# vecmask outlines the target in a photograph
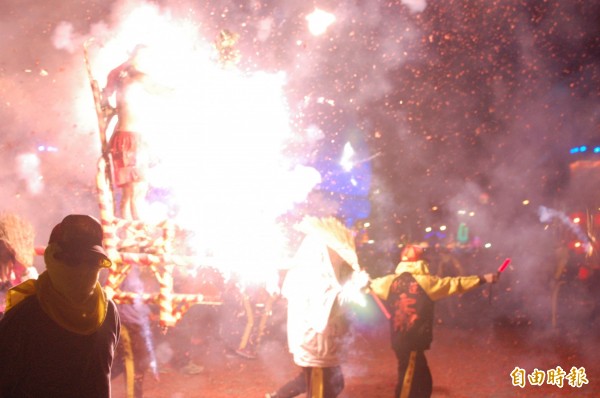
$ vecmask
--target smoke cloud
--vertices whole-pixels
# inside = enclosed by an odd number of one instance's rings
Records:
[[[160,37],[162,24],[172,20],[183,35],[168,38],[179,45],[183,36],[196,38],[185,44],[189,52],[209,50],[216,35],[224,28],[239,34],[240,68],[241,73],[285,73],[284,95],[289,111],[295,162],[300,170],[324,160],[336,162],[345,144],[356,130],[362,135],[364,159],[379,152],[370,162],[373,174],[370,196],[376,239],[396,241],[403,234],[419,239],[424,227],[439,217],[430,210],[434,204],[453,220],[460,209],[474,210],[470,228],[498,251],[498,258],[513,257],[513,290],[524,292],[538,282],[541,292],[552,272],[550,265],[539,266],[539,258],[545,258],[550,240],[535,213],[538,206],[554,207],[555,200],[566,200],[586,193],[570,191],[568,147],[596,138],[600,121],[598,98],[600,78],[599,4],[580,0],[487,2],[476,5],[467,1],[322,1],[317,6],[336,18],[318,37],[309,32],[306,17],[315,10],[313,3],[242,1],[61,1],[7,0],[0,3],[0,90],[2,210],[15,211],[35,225],[39,243],[43,244],[53,224],[68,212],[98,213],[94,179],[100,148],[96,117],[82,52],[83,42],[93,37],[97,45],[89,56],[99,82],[104,85],[107,72],[124,59],[135,44]],[[181,54],[169,53],[163,62],[177,65],[171,79],[190,66],[172,61]],[[205,110],[189,104],[200,120]]]

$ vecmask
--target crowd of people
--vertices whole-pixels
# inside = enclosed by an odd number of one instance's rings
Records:
[[[152,308],[140,300],[125,304],[113,302],[103,289],[101,271],[114,266],[103,244],[103,225],[91,215],[69,214],[53,227],[43,254],[44,270],[39,274],[33,265],[34,247],[32,226],[14,215],[0,217],[0,293],[0,397],[111,397],[111,378],[125,373],[128,398],[143,398],[144,379],[149,371],[159,374],[159,355],[152,347]],[[446,250],[437,250],[426,257],[424,246],[417,244],[404,244],[399,260],[393,269],[371,275],[357,254],[356,234],[338,218],[306,216],[295,226],[302,239],[277,293],[248,287],[241,289],[234,283],[229,286],[236,294],[226,295],[237,298],[223,308],[230,313],[243,311],[243,329],[230,345],[234,353],[248,360],[255,359],[274,302],[278,297],[285,301],[287,342],[291,359],[298,369],[297,375],[281,386],[265,394],[265,398],[290,398],[302,395],[311,398],[337,398],[345,388],[343,361],[348,348],[345,337],[349,331],[348,306],[355,294],[371,294],[379,300],[388,315],[392,349],[397,359],[395,398],[431,397],[433,381],[425,353],[431,346],[436,318],[435,307],[439,300],[497,282],[501,273],[479,272],[469,275],[460,262]],[[145,46],[137,46],[126,61],[110,72],[103,94],[106,107],[110,96],[115,96],[118,121],[108,144],[114,182],[121,192],[119,211],[121,219],[140,220],[140,204],[147,190],[145,173],[148,162],[138,112],[128,97],[141,91],[164,90],[148,78],[144,70]],[[202,367],[191,362],[188,349],[179,349],[169,355],[175,368],[189,374],[202,373]],[[134,266],[121,286],[132,293],[143,293],[139,270]],[[182,342],[191,340],[184,327],[175,327],[171,335]],[[259,314],[256,310],[257,292],[261,292],[264,306]],[[562,270],[556,277],[557,281],[564,277]]]
[[[114,265],[103,246],[103,231],[99,220],[87,215],[70,214],[53,228],[43,255],[45,270],[36,278],[13,283],[6,296],[6,312],[0,321],[0,396],[109,397],[111,388],[111,378],[125,371],[128,382],[128,396],[139,398],[143,396],[143,379],[157,359],[147,343],[151,309],[142,303],[115,304],[104,292],[100,276],[101,271]],[[281,294],[287,307],[287,342],[293,361],[299,368],[297,376],[265,397],[278,398],[299,396],[333,398],[344,390],[343,358],[347,349],[344,338],[349,329],[347,306],[354,292],[374,291],[389,311],[392,347],[398,358],[398,381],[396,395],[401,398],[431,396],[432,380],[424,353],[431,344],[435,301],[450,295],[465,292],[483,284],[496,282],[497,274],[449,277],[443,278],[430,274],[420,246],[406,246],[395,272],[372,280],[358,260],[354,233],[335,217],[307,217],[296,226],[303,239],[283,280]],[[237,351],[259,344],[264,322],[257,322],[258,328],[253,331],[254,321],[242,337]],[[132,271],[126,282],[132,291],[140,291],[138,271]]]
[[[0,218],[0,260],[4,313],[0,321],[0,396],[97,396],[110,396],[111,380],[124,373],[129,397],[143,398],[143,381],[150,371],[156,376],[167,367],[189,374],[202,374],[202,366],[193,363],[189,354],[198,328],[209,327],[205,323],[192,325],[194,316],[173,328],[162,342],[176,342],[166,364],[154,341],[156,317],[151,306],[135,300],[131,303],[114,303],[104,292],[101,271],[114,265],[103,246],[103,230],[99,221],[88,215],[69,214],[53,228],[43,253],[44,269],[39,275],[32,261],[35,254],[33,229],[30,224],[14,214],[3,213]],[[295,227],[302,239],[289,267],[282,271],[281,290],[275,293],[259,289],[240,289],[236,283],[222,283],[223,295],[232,298],[230,303],[220,307],[218,321],[231,326],[225,318],[241,314],[237,331],[228,342],[232,353],[248,360],[255,360],[268,319],[277,305],[277,312],[285,308],[287,324],[285,329],[291,360],[298,368],[298,375],[264,395],[268,398],[297,397],[338,397],[344,389],[343,361],[349,349],[345,337],[349,331],[349,303],[353,292],[376,295],[389,314],[390,345],[398,360],[395,397],[427,397],[432,395],[433,382],[426,355],[431,346],[434,326],[442,322],[435,310],[441,299],[467,292],[483,285],[497,283],[500,272],[465,274],[474,267],[462,263],[451,253],[417,244],[404,244],[396,268],[371,275],[358,254],[354,232],[336,218],[306,216]],[[557,253],[555,280],[566,283],[583,277],[578,256],[563,256]],[[144,288],[140,273],[142,268],[133,267],[123,283],[122,289],[143,294]],[[444,307],[445,316],[452,316],[453,312]],[[466,295],[465,302],[474,298]]]

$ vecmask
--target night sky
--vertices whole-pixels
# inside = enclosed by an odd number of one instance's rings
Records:
[[[542,226],[536,214],[539,205],[566,210],[564,203],[577,208],[577,199],[587,194],[585,185],[572,192],[569,171],[569,148],[597,141],[600,124],[600,2],[579,0],[545,1],[460,1],[450,0],[270,2],[252,1],[162,1],[152,2],[3,0],[0,4],[0,118],[2,122],[0,146],[0,179],[2,186],[2,209],[21,213],[38,227],[41,244],[50,226],[66,212],[98,212],[94,194],[95,161],[100,152],[93,106],[80,46],[87,37],[109,37],[118,27],[126,13],[142,4],[155,6],[163,13],[197,24],[198,34],[210,43],[223,28],[239,34],[240,70],[287,73],[285,89],[293,129],[298,138],[290,152],[308,165],[320,167],[323,174],[323,190],[370,200],[370,216],[377,239],[397,240],[403,233],[420,240],[423,228],[433,223],[451,223],[460,208],[477,212],[471,228],[495,244],[500,257],[511,256],[524,268],[535,262]],[[338,180],[332,167],[346,142],[351,141],[366,165],[355,189]],[[317,7],[337,17],[324,34],[315,37],[308,31],[306,17]],[[314,143],[307,132],[316,127],[324,134]],[[35,159],[26,155],[37,152],[38,166]],[[528,198],[529,208],[521,203]]]

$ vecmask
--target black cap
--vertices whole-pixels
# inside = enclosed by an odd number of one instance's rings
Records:
[[[49,244],[54,243],[59,246],[60,250],[55,257],[60,260],[65,260],[68,262],[76,262],[82,259],[88,258],[92,255],[96,254],[107,260],[100,263],[101,267],[110,267],[111,262],[102,244],[103,232],[102,226],[98,220],[91,216],[74,214],[67,216],[58,224],[52,230],[49,240]]]

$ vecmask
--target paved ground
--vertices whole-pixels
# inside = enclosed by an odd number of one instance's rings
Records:
[[[433,347],[427,354],[434,380],[434,397],[596,397],[600,396],[600,363],[597,359],[600,349],[600,338],[596,328],[583,328],[563,332],[553,331],[529,324],[494,321],[486,318],[472,323],[441,322],[435,326]],[[256,360],[244,359],[232,353],[227,343],[216,330],[214,318],[190,317],[187,331],[192,337],[190,345],[193,360],[204,367],[204,371],[196,375],[185,375],[164,364],[158,381],[148,374],[145,389],[145,398],[218,398],[227,397],[260,398],[296,374],[297,370],[287,352],[281,322],[274,324],[262,343]],[[383,316],[370,314],[370,318],[356,318],[347,361],[343,368],[346,380],[346,387],[340,398],[392,397],[396,379],[394,355],[389,346],[387,325]],[[562,388],[544,381],[540,386],[530,385],[529,380],[523,388],[514,385],[510,373],[517,368],[529,375],[536,370],[556,370],[558,365],[568,374],[573,367],[579,370],[575,374],[582,376],[582,368],[589,383],[576,387],[570,386],[565,378]],[[113,381],[113,397],[125,398],[123,377],[119,376]]]

